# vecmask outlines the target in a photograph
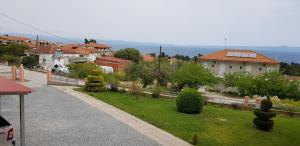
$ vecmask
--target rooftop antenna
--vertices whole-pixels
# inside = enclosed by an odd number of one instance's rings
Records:
[[[227,49],[227,40],[229,39],[225,38],[224,40],[225,46],[224,44],[224,49]]]

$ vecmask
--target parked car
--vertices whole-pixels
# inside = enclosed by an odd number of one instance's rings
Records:
[[[13,128],[11,124],[1,116],[0,117],[0,146],[14,146],[15,144],[13,130]]]

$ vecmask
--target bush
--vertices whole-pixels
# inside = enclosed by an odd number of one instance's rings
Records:
[[[154,91],[152,93],[152,97],[155,98],[159,98],[160,96],[160,88],[158,87],[156,87]]]
[[[90,75],[98,76],[102,74],[102,70],[92,70],[92,74]]]
[[[236,103],[232,103],[231,105],[230,103],[230,107],[233,109],[238,110],[242,109],[242,106],[240,104]]]
[[[273,125],[274,125],[274,121],[272,120],[261,120],[261,119],[257,117],[253,119],[254,124],[258,127],[256,128],[258,128],[262,130],[268,131],[268,130],[272,129]]]
[[[255,76],[248,73],[233,73],[227,74],[224,76],[224,80],[223,82],[226,87],[236,88],[237,89],[240,96],[251,96],[255,95],[266,96],[277,96],[281,99],[286,99],[284,98],[291,99],[300,100],[300,82],[296,81],[290,81],[282,77],[279,73],[275,72],[268,72],[263,74],[257,75]]]
[[[276,114],[275,112],[265,112],[258,109],[256,109],[255,111],[254,109],[254,114],[258,117],[260,117],[260,119],[265,120],[269,120],[277,115]]]
[[[200,94],[197,90],[189,88],[187,88],[181,91],[176,99],[176,103],[177,109],[179,112],[190,114],[199,114],[202,110],[204,104],[204,100],[201,93]]]
[[[93,92],[102,92],[106,90],[106,88],[104,82],[103,82],[104,80],[102,76],[90,76],[90,74],[87,78],[87,82],[86,80],[84,88],[86,91]]]
[[[88,76],[87,79],[87,81],[91,83],[96,82],[103,82],[104,80],[102,76]]]
[[[37,55],[32,55],[30,56],[26,56],[22,58],[22,63],[25,67],[29,68],[33,68],[38,66],[39,62],[39,56]]]
[[[198,144],[199,140],[197,133],[196,135],[195,133],[192,139],[192,144],[194,145]]]
[[[263,130],[267,131],[273,128],[274,122],[271,118],[276,116],[276,113],[269,110],[272,108],[272,102],[268,99],[263,99],[261,103],[261,108],[259,109],[254,110],[254,114],[257,116],[253,119],[253,121],[257,128]]]
[[[70,77],[75,78],[81,78],[81,79],[85,78],[89,75],[91,75],[96,74],[94,75],[99,76],[102,72],[102,69],[98,67],[97,66],[96,64],[92,63],[80,63],[76,64],[69,64],[68,67],[70,71]],[[100,71],[101,73],[99,73]],[[96,70],[98,71],[95,71]]]
[[[265,100],[267,99],[261,101],[261,108],[263,111],[267,111],[271,109],[272,107],[272,102],[269,100]]]

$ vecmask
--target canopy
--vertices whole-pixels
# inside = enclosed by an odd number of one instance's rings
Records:
[[[26,95],[32,92],[32,89],[17,83],[17,82],[10,80],[9,80],[5,78],[0,76],[0,95],[19,95],[20,109],[20,144],[21,146],[25,146],[25,127],[24,108],[24,95]]]
[[[32,89],[17,83],[15,81],[9,80],[5,78],[0,76],[0,95],[27,95],[27,94],[32,92]]]

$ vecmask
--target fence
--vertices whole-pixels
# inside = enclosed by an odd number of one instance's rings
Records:
[[[84,85],[83,81],[76,79],[74,79],[66,77],[54,75],[52,75],[50,80],[48,81],[48,85],[56,85],[71,86],[79,86]]]

